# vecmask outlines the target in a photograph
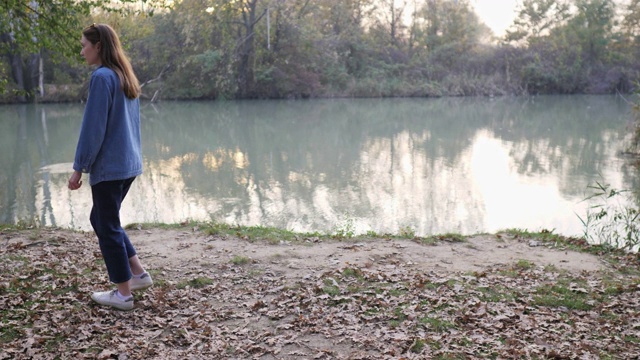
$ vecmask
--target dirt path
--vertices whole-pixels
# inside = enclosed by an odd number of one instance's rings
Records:
[[[408,240],[383,240],[377,239],[358,241],[321,241],[313,237],[300,244],[287,243],[273,244],[262,242],[252,242],[233,237],[215,237],[192,231],[151,229],[128,231],[130,236],[148,267],[160,269],[175,269],[191,265],[199,267],[231,262],[235,258],[247,258],[255,266],[270,270],[279,275],[293,280],[351,265],[357,267],[384,270],[398,267],[427,272],[479,272],[491,266],[514,264],[521,260],[544,266],[551,266],[573,272],[600,270],[603,265],[598,257],[583,253],[549,248],[533,240],[524,240],[504,235],[480,235],[467,238],[465,242],[443,243],[435,245],[427,245]]]

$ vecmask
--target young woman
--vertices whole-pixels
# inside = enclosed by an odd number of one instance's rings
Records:
[[[68,182],[68,189],[75,190],[82,186],[82,173],[89,173],[93,204],[90,216],[90,221],[99,241],[100,249],[111,281],[117,285],[117,289],[104,292],[94,292],[91,297],[97,303],[123,310],[131,310],[134,304],[131,291],[149,288],[153,283],[151,277],[144,269],[131,243],[120,222],[120,207],[135,177],[142,173],[139,103],[140,85],[122,48],[118,36],[110,26],[103,24],[93,24],[82,31],[81,54],[89,65],[97,66],[91,77],[88,100],[85,109],[73,166],[74,171]]]

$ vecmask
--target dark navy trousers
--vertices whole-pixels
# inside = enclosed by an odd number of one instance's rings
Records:
[[[90,221],[95,232],[98,238],[101,252],[106,265],[110,281],[114,283],[121,283],[130,280],[132,276],[129,262],[129,258],[135,256],[136,252],[121,224],[120,219],[120,211],[121,205],[126,196],[135,177],[123,180],[107,181],[100,182],[91,186],[92,193],[93,205],[90,216]]]

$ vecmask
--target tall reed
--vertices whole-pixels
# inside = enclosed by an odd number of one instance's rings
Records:
[[[587,241],[594,244],[608,245],[612,247],[630,251],[638,251],[640,244],[640,210],[634,202],[633,193],[628,190],[616,190],[608,184],[598,182],[588,188],[592,193],[582,201],[594,203],[588,208],[584,217],[577,215],[584,226],[584,236]]]

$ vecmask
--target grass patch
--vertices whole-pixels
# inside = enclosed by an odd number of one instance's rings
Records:
[[[538,287],[533,298],[533,305],[557,308],[563,307],[570,310],[589,310],[593,308],[593,306],[587,302],[591,299],[586,294],[572,290],[570,287],[562,284],[547,285],[549,284]]]
[[[24,263],[21,265],[30,261],[27,257],[20,255],[14,254],[11,254],[0,257],[0,261],[5,262],[10,261],[15,262],[19,262]]]
[[[633,292],[640,288],[640,278],[635,278],[630,280],[630,282],[623,282],[618,279],[605,278],[603,281],[603,285],[605,286],[604,293],[605,296],[616,296],[628,292]]]
[[[361,270],[356,268],[344,268],[342,271],[342,275],[346,278],[353,278],[359,280],[357,281],[362,281],[366,280]]]
[[[410,351],[414,353],[421,353],[425,346],[425,341],[421,339],[415,339],[413,343],[410,348]]]
[[[127,225],[125,229],[141,230],[158,228],[161,229],[177,229],[188,228],[200,231],[208,235],[217,236],[232,236],[241,238],[250,241],[264,240],[273,243],[278,243],[282,241],[294,241],[310,237],[320,237],[320,233],[297,233],[287,230],[272,227],[254,226],[228,225],[228,224],[213,222],[204,222],[186,221],[184,222],[175,224],[155,223],[135,223]]]
[[[636,344],[640,344],[640,337],[635,336],[631,335],[626,335],[624,338],[625,341],[628,342]]]
[[[244,265],[252,262],[253,261],[249,258],[244,256],[240,256],[236,255],[230,261],[232,264],[237,265]]]
[[[420,238],[416,239],[422,244],[425,245],[434,246],[438,244],[438,239],[435,237],[427,237],[425,238]]]
[[[514,267],[519,270],[529,270],[534,268],[535,266],[536,265],[532,262],[527,260],[520,259],[522,260],[518,260]]]
[[[562,271],[559,269],[554,265],[549,264],[551,265],[547,265],[544,267],[544,271],[547,273],[558,273]]]
[[[22,337],[22,333],[17,329],[13,326],[11,326],[3,322],[1,327],[0,330],[0,343],[8,343],[12,341],[20,339]],[[7,316],[3,313],[3,317]]]
[[[399,323],[405,321],[407,318],[406,314],[404,314],[404,311],[402,307],[397,307],[393,310],[393,314],[394,318],[393,321],[397,321]]]
[[[213,284],[213,280],[209,278],[203,277],[198,277],[193,279],[181,282],[175,286],[179,289],[183,289],[187,287],[189,287],[197,289],[205,287]]]
[[[434,350],[438,350],[442,348],[442,344],[438,341],[436,340],[430,339],[425,342],[429,345],[430,348]],[[437,355],[439,356],[434,359],[447,359],[443,356],[449,356],[447,355]]]
[[[452,233],[445,233],[445,234],[429,236],[427,237],[415,237],[415,239],[420,241],[422,244],[429,245],[435,245],[442,241],[453,243],[461,243],[466,242],[466,237],[460,234]]]
[[[460,234],[454,233],[447,233],[445,234],[436,236],[437,239],[441,241],[445,241],[449,242],[458,243],[466,242],[466,237]]]
[[[341,294],[341,291],[336,280],[332,278],[325,278],[323,281],[324,287],[323,285],[322,291],[323,293],[333,297]]]
[[[297,233],[287,230],[280,229],[272,227],[252,226],[234,226],[218,223],[210,223],[206,224],[201,224],[200,229],[207,234],[217,236],[223,235],[234,236],[250,241],[264,240],[276,244],[282,241],[294,241],[309,237],[318,236],[318,233],[309,233],[303,234]]]
[[[538,232],[532,232],[526,229],[510,228],[499,232],[512,236],[516,238],[523,238],[536,240],[544,242],[562,242],[564,238],[563,236],[553,233],[553,230],[548,230],[544,229]]]
[[[40,222],[35,219],[30,219],[32,220],[19,220],[15,225],[9,226],[12,228],[16,230],[27,230],[36,229],[40,227],[39,223]]]
[[[150,274],[153,280],[155,286],[162,287],[166,286],[167,282],[162,275],[162,271],[160,270],[153,270],[147,269],[146,271]]]
[[[334,285],[325,285],[322,290],[323,293],[333,297],[334,296],[340,295],[341,291],[339,287]]]
[[[44,349],[47,351],[53,351],[59,348],[59,345],[63,343],[65,341],[66,337],[62,335],[56,335],[56,336],[52,338],[47,340],[44,345]]]
[[[532,240],[564,250],[568,250],[601,256],[606,255],[612,262],[616,262],[616,257],[623,257],[629,255],[624,250],[615,248],[608,244],[596,244],[590,243],[583,237],[566,237],[558,234],[554,234],[552,230],[542,230],[539,232],[532,232],[522,229],[507,229],[499,232],[497,234],[505,234],[513,237],[517,239]],[[640,260],[638,256],[636,260]]]
[[[511,268],[504,269],[499,271],[499,275],[512,278],[516,278],[520,276],[520,272],[515,269],[514,267],[509,267]]]
[[[248,276],[253,277],[257,277],[263,274],[264,272],[264,270],[262,269],[251,269],[247,274]]]
[[[420,319],[420,323],[426,326],[430,329],[438,333],[445,332],[450,329],[455,328],[455,324],[449,321],[444,320],[434,317],[427,316]]]
[[[198,227],[199,223],[190,221],[186,222],[172,224],[160,223],[134,223],[128,224],[123,228],[126,230],[138,230],[161,229],[180,229],[186,227]]]
[[[393,288],[387,291],[390,296],[399,297],[400,297],[408,292],[406,289],[398,288]]]
[[[492,286],[490,287],[478,287],[477,290],[482,294],[478,297],[483,301],[491,302],[512,301],[516,299],[516,297],[510,289],[503,286]]]

